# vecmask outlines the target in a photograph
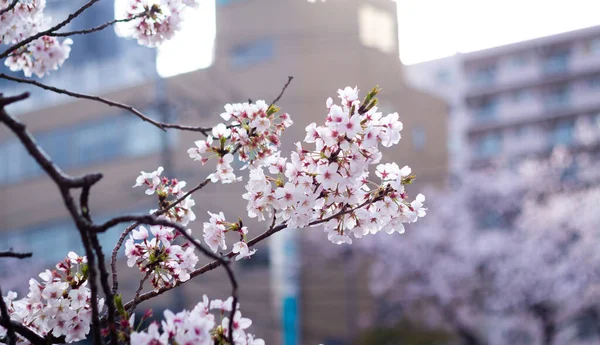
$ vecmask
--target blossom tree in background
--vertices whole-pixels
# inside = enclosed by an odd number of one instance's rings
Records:
[[[464,344],[574,344],[575,340],[566,325],[576,317],[597,307],[600,259],[597,249],[600,244],[600,216],[595,211],[600,203],[600,188],[596,187],[598,170],[585,155],[572,156],[561,150],[554,153],[550,160],[526,161],[518,171],[498,170],[461,175],[461,185],[448,192],[427,193],[434,196],[428,219],[414,227],[400,238],[370,237],[357,246],[374,257],[371,285],[374,292],[389,303],[395,303],[405,311],[405,315],[443,327],[450,327]]]
[[[338,100],[326,99],[322,123],[306,127],[306,138],[288,155],[279,150],[285,129],[294,124],[291,117],[276,105],[291,81],[291,77],[275,100],[227,104],[221,116],[223,122],[211,127],[205,127],[157,122],[130,106],[99,97],[56,88],[29,78],[34,74],[40,78],[60,68],[68,59],[72,43],[69,37],[103,30],[117,23],[128,25],[128,37],[152,48],[177,35],[183,12],[202,0],[132,0],[122,17],[90,29],[69,32],[62,29],[83,12],[92,11],[97,0],[91,0],[56,24],[44,14],[45,0],[0,0],[0,42],[7,46],[0,56],[12,71],[22,71],[26,78],[0,74],[0,78],[125,109],[146,122],[163,130],[193,131],[203,136],[187,152],[190,158],[215,169],[192,187],[172,176],[161,167],[151,172],[141,172],[132,187],[143,187],[146,197],[155,199],[158,208],[141,215],[122,215],[101,223],[94,221],[89,205],[89,198],[94,186],[102,177],[101,172],[70,177],[42,149],[24,124],[9,114],[9,105],[28,99],[29,94],[0,96],[0,123],[11,131],[55,184],[77,230],[85,253],[65,252],[65,259],[29,280],[28,294],[20,296],[12,290],[0,295],[0,340],[9,344],[50,344],[75,342],[90,337],[95,344],[228,344],[259,345],[265,342],[250,333],[251,320],[242,315],[238,294],[239,286],[231,267],[235,261],[250,258],[257,250],[251,248],[271,235],[288,228],[299,229],[320,226],[327,232],[322,238],[335,244],[352,243],[351,235],[404,232],[404,223],[413,223],[425,215],[424,196],[419,193],[413,201],[405,188],[415,177],[408,166],[400,169],[398,163],[382,163],[382,149],[399,144],[402,124],[397,113],[383,114],[377,110],[379,88],[372,88],[361,100],[358,87],[347,87],[338,91]],[[134,310],[141,303],[180,286],[186,282],[218,267],[223,267],[231,285],[231,297],[225,300],[210,299],[205,295],[193,309],[177,312],[165,311],[162,322],[140,329],[149,314],[136,321]],[[227,220],[219,209],[200,215],[195,214],[193,194],[211,183],[227,186],[234,183],[245,183],[247,207],[236,221]],[[123,250],[129,267],[140,271],[144,275],[132,300],[125,303],[119,285],[115,259]],[[107,259],[97,236],[123,223],[129,223]],[[243,215],[267,223],[264,233],[243,225]],[[32,253],[16,253],[8,250],[0,256],[26,259]],[[199,253],[214,261],[198,268]],[[244,169],[237,170],[231,165],[234,160],[244,162]],[[234,234],[238,241],[228,244],[226,233]],[[193,225],[203,221],[201,231]]]

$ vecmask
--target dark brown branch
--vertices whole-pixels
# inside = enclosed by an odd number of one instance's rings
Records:
[[[17,82],[33,85],[43,89],[77,98],[90,100],[98,102],[125,110],[137,116],[142,120],[151,124],[163,130],[164,129],[162,124],[148,117],[133,107],[125,104],[121,103],[97,96],[88,95],[70,91],[41,83],[37,81],[28,79],[15,77],[0,73],[0,78]]]
[[[44,31],[38,33],[30,37],[11,46],[7,49],[0,55],[0,59],[7,57],[10,53],[19,49],[19,48],[23,47],[41,37],[45,36],[58,30],[64,27],[99,0],[90,0],[85,4],[77,10],[69,15],[66,19],[54,26]]]
[[[11,322],[7,322],[6,325],[8,345],[15,345],[17,341],[17,336],[14,327]],[[0,291],[0,315],[3,320],[11,321],[10,320],[10,315],[9,315],[7,306],[4,300],[3,294],[1,288]]]
[[[98,302],[97,271],[95,265],[95,256],[91,245],[90,236],[85,229],[79,229],[84,249],[84,250],[88,260],[88,265],[89,275],[88,282],[91,292],[92,326],[93,344],[98,345],[103,345],[104,343],[101,334],[101,329],[97,300]]]
[[[288,80],[284,86],[283,87],[279,95],[272,101],[271,105],[273,105],[275,104],[281,99],[294,77],[292,76],[288,76]]]
[[[123,23],[131,21],[143,17],[148,13],[145,11],[129,18],[117,19],[113,20],[92,28],[81,30],[65,32],[56,32],[50,33],[46,36],[64,37],[82,34],[89,34],[98,31],[100,31],[117,23]]]
[[[19,0],[13,0],[7,7],[1,10],[0,11],[0,16],[1,16],[6,13],[14,9],[16,6]]]
[[[11,251],[2,251],[4,252],[0,252],[0,257],[9,257],[21,259],[32,257],[33,254],[31,252],[25,253],[19,253]]]
[[[116,329],[116,308],[114,302],[114,298],[109,283],[109,275],[107,270],[104,256],[101,245],[98,240],[97,234],[90,232],[89,235],[92,246],[98,258],[98,266],[100,273],[100,278],[101,286],[105,295],[108,312],[108,316],[111,345],[117,345],[118,339]]]

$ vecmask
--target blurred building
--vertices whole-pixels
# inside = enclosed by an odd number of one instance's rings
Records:
[[[449,146],[451,167],[454,172],[484,166],[493,160],[504,160],[508,164],[528,155],[545,154],[558,144],[575,149],[596,148],[600,135],[600,26],[584,29],[474,52],[457,55],[406,67],[406,75],[411,84],[418,88],[445,98],[451,105],[449,124]]]
[[[380,108],[382,112],[398,112],[404,125],[403,138],[397,148],[389,149],[385,157],[411,166],[418,176],[416,184],[407,190],[413,196],[425,185],[442,185],[447,171],[446,134],[447,107],[443,100],[406,86],[398,56],[395,3],[385,0],[330,0],[317,6],[301,1],[261,0],[217,0],[217,32],[214,64],[210,68],[107,92],[104,97],[129,104],[158,119],[190,125],[210,126],[217,123],[224,103],[263,99],[269,102],[275,98],[290,75],[295,78],[278,106],[290,113],[295,123],[284,135],[283,151],[289,150],[293,143],[304,139],[304,127],[313,122],[322,122],[326,114],[325,99],[336,96],[337,88],[359,85],[362,95],[376,84],[382,87]],[[162,164],[166,174],[188,182],[188,188],[202,181],[210,171],[210,164],[204,167],[188,158],[186,150],[203,137],[199,133],[170,131],[166,134],[126,112],[94,102],[74,101],[21,115],[44,149],[70,174],[102,171],[105,177],[94,189],[91,196],[91,208],[96,222],[116,214],[147,212],[156,203],[141,190],[131,188],[140,170],[151,171]],[[361,325],[367,325],[376,307],[369,295],[362,261],[353,259],[351,252],[342,260],[306,265],[303,256],[311,255],[313,248],[304,248],[292,237],[287,243],[278,243],[284,249],[270,251],[262,245],[254,258],[236,264],[241,286],[241,304],[245,314],[254,319],[253,331],[269,343],[290,345],[310,343],[349,344]],[[0,162],[11,162],[0,166],[0,243],[22,250],[31,250],[44,265],[59,261],[70,248],[82,248],[55,187],[5,128],[0,128]],[[242,192],[243,184],[224,186],[211,184],[195,194],[197,221],[193,229],[196,236],[201,237],[201,224],[208,211],[223,210],[229,220],[242,216],[254,236],[267,229],[268,225],[247,220]],[[229,290],[225,274],[217,270],[186,284],[176,293],[163,295],[152,304],[158,309],[189,307],[205,293],[214,298],[228,296]],[[122,264],[122,287],[131,293],[137,288],[138,277]],[[102,246],[108,251],[119,235],[119,228],[102,235]],[[270,252],[278,260],[279,273],[269,272]],[[290,287],[286,293],[272,279],[283,279]],[[284,262],[298,257],[300,262]],[[284,296],[291,291],[293,299]]]

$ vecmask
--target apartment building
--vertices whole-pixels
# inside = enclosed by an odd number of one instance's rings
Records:
[[[224,103],[275,98],[290,75],[295,77],[279,105],[292,115],[295,124],[284,134],[283,151],[289,150],[293,143],[303,139],[305,126],[312,122],[322,122],[326,113],[325,99],[336,96],[337,88],[358,85],[363,92],[378,84],[381,88],[381,111],[398,112],[404,124],[403,138],[399,146],[388,151],[387,157],[411,166],[418,176],[414,191],[425,185],[442,185],[447,171],[446,134],[446,102],[406,85],[398,55],[395,3],[384,0],[332,0],[316,5],[301,1],[262,0],[216,0],[217,32],[213,65],[209,68],[169,78],[156,83],[146,82],[105,93],[105,97],[130,104],[154,117],[184,124],[209,126],[217,123]],[[166,175],[187,181],[189,187],[204,179],[211,169],[190,160],[185,151],[202,135],[192,132],[162,132],[125,112],[89,101],[74,101],[20,115],[45,149],[68,173],[76,174],[101,170],[105,176],[92,193],[91,204],[95,221],[117,214],[147,212],[155,201],[131,186],[140,170],[151,171],[162,164]],[[283,253],[295,248],[300,263],[285,268],[285,272],[296,272],[288,279],[297,285],[291,303],[282,305],[273,296],[278,290],[269,267],[273,251],[262,245],[253,259],[240,262],[236,267],[240,279],[242,308],[254,321],[254,331],[270,343],[291,345],[308,343],[347,344],[358,331],[359,324],[374,311],[363,274],[349,275],[342,259],[325,262],[318,267],[302,264],[302,257],[307,251],[292,237]],[[77,237],[55,188],[5,128],[0,128],[0,162],[11,162],[0,166],[0,243],[19,249],[34,251],[41,262],[47,265],[61,258],[68,249],[77,248]],[[242,216],[254,235],[264,231],[266,225],[246,219],[242,183],[229,186],[209,185],[197,194],[195,211],[199,219],[193,232],[201,237],[200,225],[207,211],[223,210],[230,219]],[[217,270],[182,286],[178,293],[164,295],[153,304],[156,310],[189,307],[205,293],[212,297],[226,297],[229,293],[225,276]],[[118,272],[127,272],[122,285],[126,291],[134,291],[139,280],[123,265]],[[118,230],[101,235],[102,246],[108,250],[119,234]],[[353,303],[348,303],[348,296],[355,296]]]
[[[406,76],[412,85],[445,98],[451,105],[449,124],[449,149],[451,157],[451,166],[454,171],[484,166],[493,160],[500,160],[510,163],[524,156],[544,154],[559,145],[575,149],[594,149],[600,137],[600,26],[583,29],[474,52],[462,54],[409,66],[405,70]]]

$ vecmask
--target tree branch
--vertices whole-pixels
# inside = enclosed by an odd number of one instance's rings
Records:
[[[288,80],[284,86],[283,87],[280,93],[271,103],[271,105],[273,105],[275,104],[281,99],[294,77],[292,76],[288,76]]]
[[[14,9],[16,6],[19,0],[13,0],[11,4],[5,8],[1,10],[0,11],[0,16],[1,16],[6,13]]]
[[[15,252],[8,250],[10,251],[4,251],[0,252],[0,257],[9,257],[21,259],[32,257],[33,254],[31,252],[25,253],[19,253]]]
[[[11,46],[7,49],[0,55],[0,59],[7,57],[10,53],[20,48],[25,46],[31,42],[39,38],[47,35],[51,33],[55,32],[68,24],[86,10],[99,0],[90,0],[85,4],[77,10],[69,15],[66,19],[56,25],[52,27],[47,30],[40,32]]]
[[[56,32],[50,33],[46,36],[60,37],[64,37],[82,34],[89,34],[98,31],[100,31],[117,23],[123,23],[127,22],[146,16],[147,12],[145,11],[135,15],[129,18],[117,19],[113,20],[92,28],[81,30],[66,32]]]
[[[137,116],[142,120],[151,124],[163,130],[164,130],[162,124],[148,117],[133,107],[128,105],[107,99],[102,97],[89,95],[70,91],[41,83],[37,81],[28,79],[15,77],[0,73],[0,78],[20,83],[30,84],[46,90],[76,98],[90,100],[98,102],[125,110]]]

